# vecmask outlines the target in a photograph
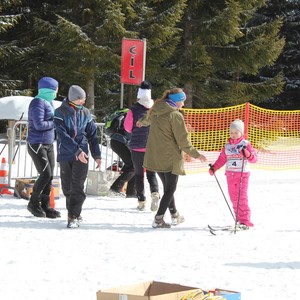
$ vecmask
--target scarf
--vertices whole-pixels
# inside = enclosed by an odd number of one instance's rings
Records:
[[[38,95],[36,97],[41,99],[48,103],[51,108],[52,112],[53,115],[54,113],[54,107],[52,103],[52,102],[56,97],[56,91],[51,89],[46,88],[42,88],[38,90]]]
[[[76,109],[80,109],[79,110],[83,108],[83,106],[81,105],[76,104],[68,99],[67,102],[70,106]]]

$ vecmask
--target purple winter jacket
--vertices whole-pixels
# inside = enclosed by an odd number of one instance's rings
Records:
[[[27,139],[28,143],[33,144],[52,144],[54,141],[54,131],[53,112],[54,108],[51,108],[50,104],[46,101],[40,98],[34,98],[31,102],[29,106],[28,113],[28,123],[29,121],[28,130],[28,135]]]

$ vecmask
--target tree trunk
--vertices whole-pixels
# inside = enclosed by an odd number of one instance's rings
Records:
[[[193,84],[191,83],[185,83],[184,87],[184,91],[186,94],[187,99],[186,100],[184,103],[184,107],[187,108],[192,108],[193,106],[193,95],[192,97],[193,93],[192,91],[193,89]]]
[[[87,95],[86,106],[90,111],[93,115],[94,114],[95,106],[95,102],[94,85],[94,80],[92,79],[90,79],[87,84]]]
[[[128,108],[131,108],[134,103],[136,100],[136,95],[134,95],[136,87],[137,86],[130,86],[128,98]]]

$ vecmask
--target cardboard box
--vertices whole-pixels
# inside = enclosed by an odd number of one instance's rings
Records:
[[[167,283],[155,281],[150,281],[137,284],[104,290],[97,291],[97,300],[174,300],[189,299],[188,296],[192,293],[200,293],[203,295],[201,289],[195,287],[183,286],[183,285]],[[202,296],[192,298],[196,300],[202,298]]]
[[[35,182],[36,179],[34,178],[17,178],[15,181],[15,188],[18,192],[21,197],[22,198],[28,200],[29,200],[32,192],[33,186]],[[55,177],[52,181],[52,185],[54,189],[54,197],[55,199],[59,199],[60,193],[60,182],[59,178]]]

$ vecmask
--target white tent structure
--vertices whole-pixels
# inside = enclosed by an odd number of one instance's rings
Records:
[[[12,120],[17,121],[21,119],[27,121],[28,119],[28,108],[30,103],[33,98],[34,97],[24,96],[10,96],[6,97],[0,98],[0,120]],[[54,100],[53,102],[55,108],[59,107],[62,103],[59,101]]]

